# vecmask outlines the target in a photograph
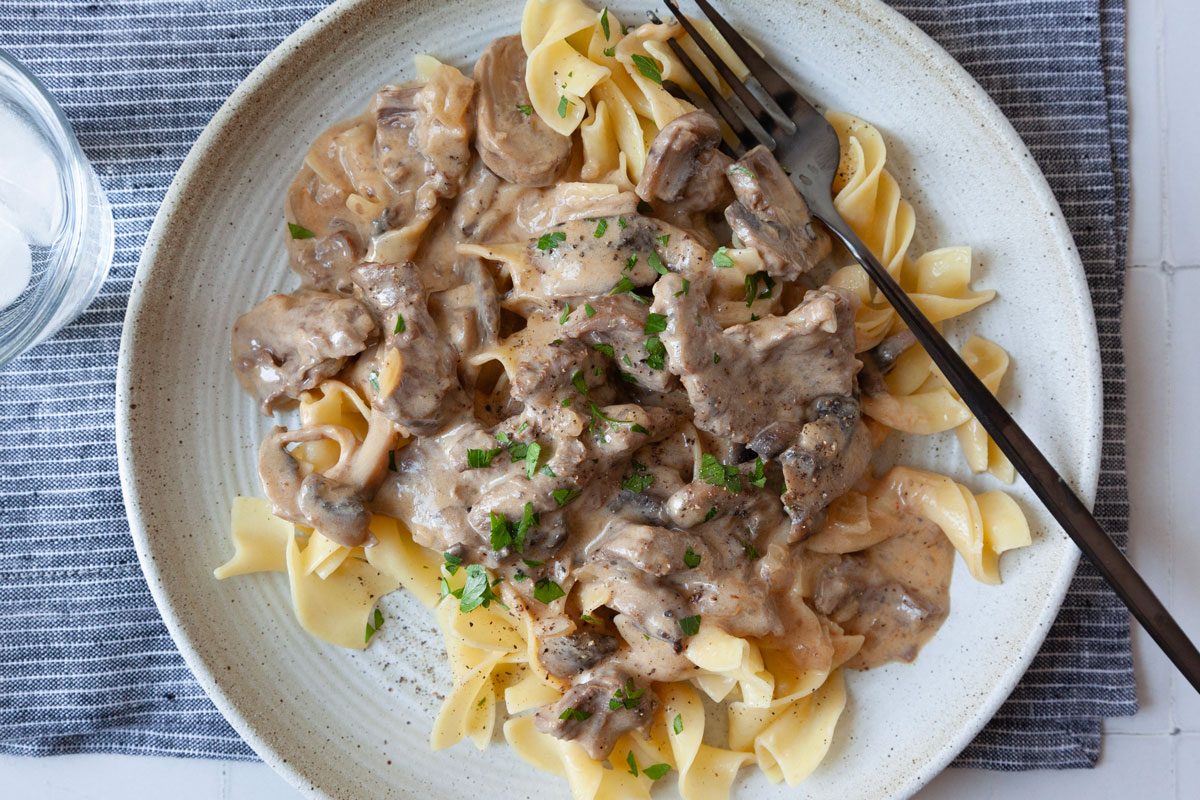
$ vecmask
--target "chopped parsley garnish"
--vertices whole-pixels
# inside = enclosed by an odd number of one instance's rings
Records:
[[[494,582],[490,581],[486,571],[481,565],[471,564],[466,567],[467,580],[462,589],[449,592],[460,600],[460,613],[468,613],[481,606],[487,609],[492,601],[499,602],[499,597],[493,592],[493,587],[499,583],[499,578]]]
[[[544,464],[540,470],[541,474],[545,475],[549,477],[557,477],[555,472],[548,464]]]
[[[516,582],[521,582],[528,579],[529,576],[522,570],[519,569],[514,572],[513,579]]]
[[[565,241],[567,235],[562,231],[555,231],[541,235],[537,242],[537,248],[542,251],[548,251],[552,250],[559,244]]]
[[[712,257],[712,262],[715,268],[732,268],[734,265],[733,259],[728,255],[727,247],[721,245],[714,253]]]
[[[761,271],[750,275],[746,276],[744,283],[745,289],[745,298],[747,307],[751,307],[756,299],[760,299],[771,298],[775,284],[774,280],[766,271]],[[757,288],[760,280],[764,286],[761,291]]]
[[[379,376],[377,371],[373,370],[368,373],[368,381],[375,393],[379,394],[381,390],[379,382]]]
[[[585,721],[591,717],[593,713],[585,711],[578,710],[573,707],[567,707],[559,717],[560,720],[569,721]]]
[[[644,327],[644,333],[649,334],[655,334],[665,331],[667,326],[667,316],[652,312],[648,314]]]
[[[621,708],[630,709],[636,708],[640,703],[645,692],[645,688],[637,688],[632,678],[629,678],[622,688],[617,689],[613,696],[609,701],[609,709],[614,711]]]
[[[580,616],[580,620],[584,622],[590,624],[596,625],[600,624],[600,620],[589,614],[585,613]]]
[[[762,318],[759,315],[751,313],[750,321],[757,321]]]
[[[631,279],[627,276],[623,276],[608,294],[610,295],[616,295],[624,293],[628,293],[634,300],[644,304],[648,303],[648,300],[635,292],[635,286]]]
[[[742,490],[741,474],[736,466],[723,464],[711,454],[705,453],[701,457],[700,478],[710,485],[721,486],[733,493],[738,493]]]
[[[612,424],[625,425],[629,425],[632,432],[648,435],[649,431],[642,425],[632,420],[624,420],[611,417],[607,415],[593,402],[589,402],[589,408],[591,416],[591,421],[589,425],[594,435],[597,433],[598,421],[604,421]]]
[[[595,351],[599,352],[611,358],[615,357],[615,351],[612,345],[601,343],[595,343],[591,345]]]
[[[682,733],[684,729],[684,724],[681,715],[677,713],[674,718],[672,725],[672,729],[677,736]]]
[[[642,360],[649,368],[662,371],[665,367],[666,349],[658,336],[649,336],[644,345],[648,355]]]
[[[522,517],[517,525],[513,538],[513,545],[517,552],[522,552],[524,549],[528,533],[532,529],[541,522],[538,514],[534,512],[532,503],[527,502],[524,504]],[[527,566],[532,562],[526,561]],[[541,562],[535,562],[540,566]]]
[[[636,266],[638,259],[637,254],[633,254],[627,259],[626,264],[623,270],[626,271],[632,270]]]
[[[560,508],[568,504],[581,495],[581,490],[574,488],[560,488],[552,491],[552,496],[556,503]]]
[[[611,58],[615,56],[615,47],[608,47],[603,50],[604,55]]]
[[[617,220],[619,228],[623,229],[627,227],[627,222],[623,216],[619,216]]]
[[[365,629],[365,642],[369,643],[372,638],[382,625],[384,621],[383,613],[376,607],[373,617],[373,621],[366,624]]]
[[[535,441],[527,445],[525,456],[526,475],[528,479],[532,479],[537,470],[541,449],[541,444]]]
[[[587,394],[588,390],[588,386],[585,379],[583,371],[578,369],[573,372],[571,378],[571,382],[578,392],[582,394]]]
[[[718,365],[721,361],[721,357],[719,353],[714,352],[712,359],[714,365]]]
[[[686,550],[683,559],[686,566],[690,569],[694,569],[701,563],[702,557],[689,546]]]
[[[748,560],[754,561],[760,559],[760,553],[752,541],[747,541],[743,543],[743,548],[744,554]]]
[[[697,634],[700,627],[701,619],[701,615],[695,615],[682,618],[679,621],[679,625],[684,634],[689,636],[693,636]]]
[[[490,512],[490,546],[493,551],[500,551],[511,545],[513,541],[513,529],[512,525],[505,516],[497,512]]]
[[[669,271],[663,262],[657,251],[652,251],[647,258],[648,264],[660,275],[666,275]]]
[[[502,448],[495,448],[491,449],[468,449],[467,453],[468,467],[473,469],[484,468],[490,466],[495,457],[502,451]]]
[[[303,226],[294,223],[288,222],[287,226],[292,239],[297,240],[301,240],[314,238],[317,234]]]
[[[463,561],[462,557],[446,551],[443,555],[446,572],[451,575],[455,575],[457,572]]]
[[[556,600],[565,596],[565,591],[554,581],[547,578],[542,578],[535,582],[534,589],[534,595],[535,599],[544,604],[548,604]]]
[[[622,363],[631,368],[635,366],[627,353],[622,355]]]
[[[531,105],[527,104],[518,104],[516,107],[521,113],[528,117],[532,115],[533,109]]]
[[[639,54],[633,54],[630,58],[638,70],[640,74],[658,84],[662,85],[662,78],[661,71],[658,64],[653,58]]]
[[[600,238],[604,236],[608,227],[608,220],[602,218],[597,223],[594,233],[594,238]]]
[[[567,321],[571,313],[571,308],[569,303],[566,303],[563,310],[559,316],[558,321],[560,325],[564,325]]]
[[[764,462],[760,456],[756,460],[754,469],[749,478],[749,483],[759,489],[765,488],[765,467]]]
[[[643,768],[642,773],[653,781],[657,781],[666,775],[671,769],[670,765],[665,763],[658,763],[653,765]]]
[[[610,39],[610,29],[608,15],[608,9],[604,8],[600,17],[600,22],[606,41]]]
[[[682,278],[682,288],[673,294],[677,297],[688,295],[690,291],[690,280],[686,278]]]
[[[718,515],[718,508],[714,505],[709,509],[704,518],[704,522],[710,521]]]
[[[636,777],[639,773],[634,751],[630,750],[627,755],[626,761],[629,766],[629,773]]]
[[[543,566],[544,562],[539,560],[527,559],[522,559],[523,563],[530,568],[535,568]]]
[[[644,465],[635,460],[631,462],[632,473],[622,481],[621,488],[628,491],[639,494],[645,491],[652,486],[655,480],[655,476],[649,473]]]
[[[596,312],[594,308],[589,304],[584,304],[584,310],[587,317],[590,318],[594,316]]]
[[[564,397],[560,402],[560,406],[565,408],[570,406],[571,402],[571,397]]]
[[[664,234],[664,235],[655,238],[658,240],[663,247],[667,247],[671,238],[670,234]]]
[[[562,118],[566,118],[568,109],[571,104],[569,100],[565,96],[561,96],[557,109],[558,115]]]
[[[402,314],[398,313],[393,332],[396,334],[404,333],[407,328],[405,319]]]
[[[731,167],[728,172],[731,172],[745,175],[751,178],[755,177],[754,173],[746,166],[738,164]]]

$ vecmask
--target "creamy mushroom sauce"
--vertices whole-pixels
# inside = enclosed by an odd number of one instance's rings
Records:
[[[863,544],[832,546],[822,525],[829,503],[867,478],[872,439],[858,409],[860,361],[854,356],[854,298],[811,277],[831,245],[772,156],[760,147],[736,161],[721,151],[719,127],[701,111],[668,123],[653,143],[643,177],[635,188],[581,183],[579,150],[530,112],[519,40],[509,36],[490,45],[471,78],[439,65],[425,81],[382,88],[366,114],[334,125],[314,143],[287,194],[290,263],[303,288],[271,297],[239,319],[233,330],[233,365],[242,384],[270,414],[333,376],[355,387],[372,406],[370,432],[361,446],[336,426],[274,432],[261,447],[260,478],[277,514],[348,546],[371,546],[370,513],[403,520],[419,544],[492,569],[511,608],[532,618],[542,666],[563,683],[564,698],[537,713],[540,729],[580,742],[594,757],[605,757],[619,734],[648,722],[655,708],[653,683],[689,678],[696,669],[683,652],[697,624],[760,640],[791,653],[800,666],[829,663],[831,625],[864,639],[852,668],[911,659],[946,616],[953,548],[937,528],[898,505]],[[763,259],[762,289],[775,313],[723,328],[710,305],[716,245],[732,232]],[[342,442],[343,460],[324,474],[308,474],[287,448],[314,438]],[[632,708],[608,701],[630,683],[645,692]],[[875,380],[897,354],[864,354]]]

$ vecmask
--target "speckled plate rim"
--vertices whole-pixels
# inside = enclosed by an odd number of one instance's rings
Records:
[[[197,180],[200,167],[225,128],[254,104],[255,98],[286,77],[290,65],[313,37],[374,0],[338,0],[302,25],[271,52],[234,91],[202,131],[168,189],[147,238],[132,286],[119,349],[115,409],[120,481],[129,524],[138,559],[166,627],[192,673],[227,721],[264,762],[308,797],[327,798],[316,776],[306,775],[279,754],[266,734],[249,722],[196,651],[183,628],[181,610],[166,590],[141,513],[141,491],[135,472],[133,435],[129,423],[130,403],[137,397],[130,364],[147,297],[146,284],[153,279],[159,252],[170,229],[190,203],[190,193],[204,182]],[[966,101],[971,113],[1018,154],[1022,176],[1033,190],[1037,203],[1052,213],[1048,219],[1069,274],[1072,299],[1087,320],[1090,333],[1087,350],[1078,354],[1081,372],[1091,380],[1090,406],[1095,409],[1093,435],[1080,444],[1080,473],[1076,488],[1091,507],[1098,484],[1103,403],[1099,343],[1086,275],[1057,200],[1021,138],[991,98],[952,56],[908,19],[879,0],[831,0],[848,13],[867,21],[902,46],[920,52],[927,64],[931,81],[940,81]],[[978,712],[942,750],[914,770],[908,781],[896,786],[893,797],[909,797],[944,769],[989,721],[1019,681],[1039,649],[1061,606],[1079,560],[1079,550],[1069,547],[1046,593],[1047,602],[1020,655],[977,708]]]

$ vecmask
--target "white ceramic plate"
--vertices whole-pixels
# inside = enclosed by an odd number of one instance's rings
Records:
[[[135,282],[120,353],[117,421],[125,501],[142,566],[169,629],[194,673],[227,718],[263,759],[314,798],[454,798],[485,791],[498,797],[566,797],[566,784],[530,769],[501,744],[479,754],[468,742],[436,754],[426,744],[432,718],[449,682],[431,616],[407,596],[388,598],[382,635],[365,654],[343,652],[310,638],[294,621],[283,576],[255,576],[217,583],[210,573],[231,551],[226,530],[232,497],[259,492],[254,470],[255,448],[268,423],[239,390],[228,363],[228,334],[234,318],[273,291],[296,285],[285,263],[281,208],[284,190],[310,142],[331,122],[361,110],[379,84],[413,75],[411,56],[424,51],[466,67],[489,40],[519,28],[520,0],[410,1],[337,3],[287,40],[243,83],[202,134],[170,189],[150,235]],[[906,20],[875,0],[757,0],[722,4],[802,90],[826,106],[854,112],[880,126],[889,142],[892,168],[921,220],[914,251],[963,242],[975,246],[979,285],[998,289],[1000,298],[963,324],[1002,344],[1014,357],[1004,400],[1049,457],[1088,499],[1095,490],[1099,458],[1101,395],[1096,333],[1084,275],[1058,207],[1030,156],[998,109],[950,57]],[[1023,484],[1014,488],[1035,529],[1034,546],[1004,558],[1005,586],[981,587],[956,567],[950,618],[915,663],[850,676],[851,699],[828,758],[801,790],[770,786],[755,770],[744,770],[739,797],[881,798],[906,796],[943,768],[996,711],[1042,642],[1076,564],[1077,552]],[[989,478],[970,479],[952,437],[942,437],[902,447],[907,462],[946,470],[980,491],[996,487]],[[641,21],[642,4],[614,2],[630,22]]]

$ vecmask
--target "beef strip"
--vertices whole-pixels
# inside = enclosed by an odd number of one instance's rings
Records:
[[[617,638],[590,630],[585,627],[580,632],[543,638],[539,641],[538,658],[542,665],[550,674],[560,678],[570,679],[591,668],[617,651],[619,642]]]
[[[612,662],[605,662],[582,682],[573,686],[556,702],[539,710],[535,715],[535,726],[541,731],[563,739],[573,740],[584,748],[593,759],[602,760],[606,758],[619,738],[629,731],[645,728],[652,720],[658,704],[651,688],[644,684],[638,685],[630,674]],[[619,702],[615,709],[610,708],[610,700],[618,699],[618,689],[624,697],[633,693],[637,698],[627,703]],[[567,713],[568,708],[579,713]]]
[[[469,405],[457,378],[457,354],[451,342],[442,336],[428,311],[428,298],[412,262],[403,264],[362,264],[351,275],[385,332],[386,340],[375,357],[372,404],[403,429],[412,434],[433,434],[448,420],[465,409]]]
[[[532,112],[525,81],[526,57],[519,35],[497,38],[484,50],[474,68],[474,77],[479,88],[476,112],[478,131],[476,146],[485,164],[500,177],[515,184],[530,186],[552,185],[568,163],[571,153],[571,139],[553,130],[537,114]]]
[[[377,335],[376,326],[366,308],[355,300],[315,290],[302,289],[290,294],[274,294],[236,320],[232,330],[232,363],[242,388],[257,399],[264,414],[268,414],[339,372],[349,358],[362,352]]]
[[[813,420],[803,424],[792,422],[776,422],[761,431],[750,444],[750,448],[764,458],[776,459],[782,467],[786,488],[782,501],[794,524],[792,540],[804,538],[817,530],[821,513],[832,501],[852,488],[866,473],[871,456],[871,436],[861,419],[858,403],[851,397],[829,396],[816,399],[808,416]]]
[[[737,200],[726,209],[727,222],[742,243],[755,248],[760,253],[768,274],[780,279],[793,280],[806,273],[830,253],[831,245],[828,235],[811,216],[807,205],[771,153],[759,144],[726,170]]]
[[[829,287],[807,292],[802,303],[785,316],[774,316],[722,330],[710,315],[704,294],[693,290],[683,294],[681,277],[667,274],[655,285],[653,311],[668,316],[667,329],[660,336],[666,348],[669,371],[679,376],[694,409],[696,426],[716,436],[746,444],[771,423],[804,421],[810,400],[826,395],[851,395],[858,365],[854,357],[854,297],[843,290]]]
[[[596,298],[576,307],[561,330],[564,337],[578,338],[609,357],[616,368],[624,375],[627,382],[659,392],[665,392],[675,384],[675,377],[662,366],[651,366],[658,363],[650,358],[653,345],[647,341],[654,334],[646,332],[648,305],[636,300],[627,293]]]

